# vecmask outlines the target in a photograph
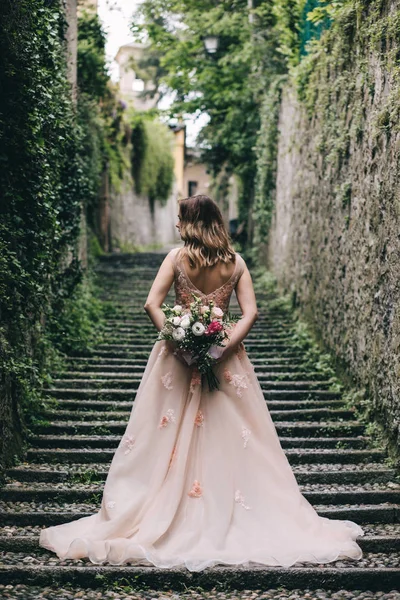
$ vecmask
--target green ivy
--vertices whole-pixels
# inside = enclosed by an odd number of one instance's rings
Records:
[[[0,228],[0,386],[2,422],[0,460],[4,466],[20,451],[26,423],[34,415],[37,419],[46,399],[41,389],[52,379],[49,374],[62,358],[60,352],[78,343],[76,332],[88,339],[88,329],[98,321],[98,307],[91,311],[90,292],[79,257],[79,244],[81,217],[88,188],[84,135],[71,94],[71,87],[67,77],[65,46],[66,21],[61,2],[45,0],[3,0],[0,20],[0,116],[0,189],[2,198]]]
[[[261,118],[261,124],[255,151],[257,158],[257,166],[255,186],[255,200],[253,212],[253,218],[255,223],[254,240],[254,250],[257,255],[263,248],[267,241],[275,200],[276,179],[277,169],[278,125],[282,86],[287,79],[286,76],[278,76],[269,89],[261,106],[260,112]]]
[[[105,54],[106,35],[99,18],[96,12],[86,10],[79,15],[78,22],[78,41],[77,64],[77,73],[78,87],[91,97],[101,101],[107,94],[109,78],[106,65]]]
[[[172,188],[174,173],[174,161],[172,152],[173,144],[173,134],[166,125],[159,121],[145,116],[135,115],[132,127],[132,175],[134,180],[136,192],[148,196],[152,207],[156,200],[166,202],[170,195]]]
[[[116,91],[111,84],[107,71],[105,49],[106,35],[97,13],[84,10],[79,16],[78,27],[77,76],[78,82],[78,123],[82,133],[82,157],[85,180],[85,195],[90,225],[95,228],[96,216],[99,200],[99,192],[104,174],[108,177],[111,187],[118,191],[124,176],[130,167],[127,152],[130,132],[128,131],[124,120],[125,104],[117,99]]]

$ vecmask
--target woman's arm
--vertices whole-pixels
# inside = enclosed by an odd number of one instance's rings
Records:
[[[239,305],[242,312],[242,318],[238,321],[233,330],[229,340],[217,362],[224,360],[234,353],[237,349],[239,345],[246,337],[258,317],[258,313],[255,294],[252,280],[247,265],[240,278],[236,287],[236,293]]]
[[[161,265],[152,285],[145,303],[144,309],[159,332],[163,328],[165,317],[161,307],[174,281],[174,272],[172,260],[169,254],[168,254]]]

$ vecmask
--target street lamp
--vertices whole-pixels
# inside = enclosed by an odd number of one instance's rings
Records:
[[[219,37],[215,35],[207,35],[203,37],[203,41],[205,49],[208,54],[214,54],[217,52],[219,44]]]

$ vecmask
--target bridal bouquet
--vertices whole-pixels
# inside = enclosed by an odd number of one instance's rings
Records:
[[[225,313],[211,301],[208,305],[203,305],[201,299],[193,294],[194,300],[190,305],[190,309],[184,309],[179,304],[172,308],[168,305],[164,304],[162,308],[166,318],[165,323],[159,334],[158,340],[166,340],[175,341],[180,354],[188,365],[195,365],[201,374],[207,381],[210,392],[218,388],[220,382],[213,371],[214,362],[221,354],[219,347],[223,347],[229,337],[228,333],[232,324],[237,321],[237,318]]]

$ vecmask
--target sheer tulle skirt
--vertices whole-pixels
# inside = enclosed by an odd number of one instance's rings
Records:
[[[87,558],[95,564],[150,564],[161,567],[185,566],[193,572],[217,564],[256,564],[288,567],[298,562],[328,563],[340,558],[360,559],[363,552],[355,540],[365,532],[354,522],[320,517],[302,494],[281,445],[252,366],[244,350],[218,366],[220,389],[212,393],[202,390],[196,371],[185,367],[167,350],[164,342],[157,342],[152,351],[135,400],[128,425],[113,458],[106,481],[100,510],[96,514],[42,530],[39,544],[63,558]]]

